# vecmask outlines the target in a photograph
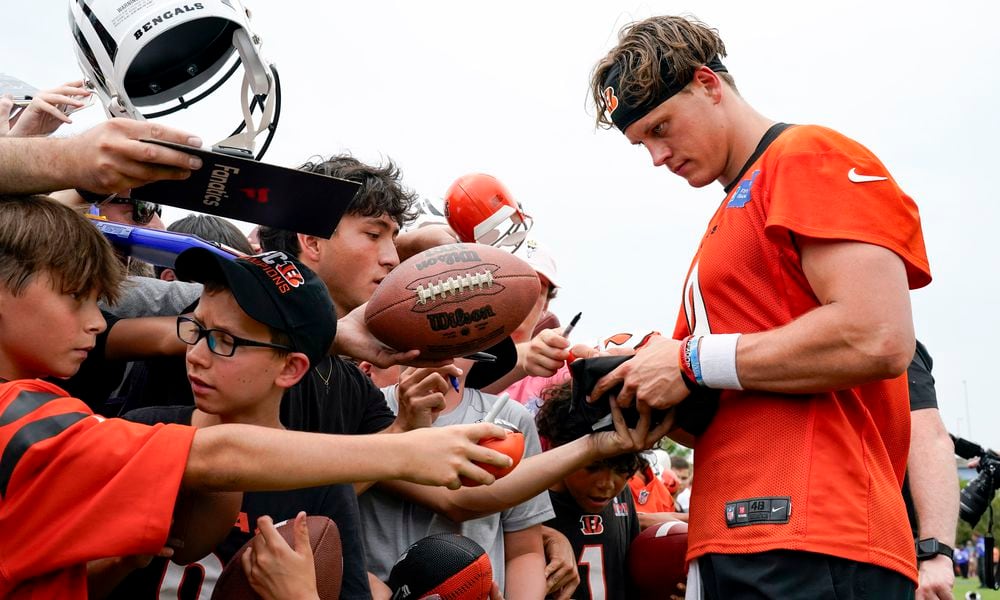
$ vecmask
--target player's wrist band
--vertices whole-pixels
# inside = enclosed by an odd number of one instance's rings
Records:
[[[683,381],[690,392],[694,392],[699,389],[699,385],[696,381],[695,375],[691,363],[690,356],[688,352],[688,345],[693,342],[698,342],[696,337],[689,335],[681,341],[679,349],[679,367],[681,376]]]
[[[738,377],[736,365],[736,355],[738,340],[742,334],[714,334],[701,337],[698,355],[701,374],[701,382],[707,387],[719,389],[732,389],[739,390],[743,389]]]
[[[714,334],[705,336],[689,336],[682,341],[680,349],[680,371],[687,385],[689,380],[700,386],[718,389],[743,389],[738,377],[736,367],[736,349],[740,334]]]

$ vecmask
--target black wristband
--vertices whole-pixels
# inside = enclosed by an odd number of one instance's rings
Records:
[[[954,563],[954,550],[949,546],[940,542],[935,538],[927,538],[916,541],[916,552],[918,561],[930,560],[934,558],[938,555],[942,555],[946,556]]]
[[[689,392],[694,393],[699,391],[703,389],[685,373],[683,369],[680,370],[683,381]]]

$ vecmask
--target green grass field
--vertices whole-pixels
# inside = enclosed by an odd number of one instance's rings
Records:
[[[976,590],[984,600],[1000,600],[1000,591],[981,589],[978,588],[978,578],[972,577],[967,579],[957,578],[954,588],[954,596],[955,600],[964,600],[966,592]]]

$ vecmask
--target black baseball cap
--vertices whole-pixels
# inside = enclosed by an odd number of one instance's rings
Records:
[[[179,279],[203,283],[221,283],[228,288],[243,311],[252,318],[288,335],[293,349],[306,355],[313,367],[329,353],[336,331],[336,314],[326,286],[312,270],[283,252],[269,252],[230,260],[201,248],[191,248],[178,255],[174,269]]]

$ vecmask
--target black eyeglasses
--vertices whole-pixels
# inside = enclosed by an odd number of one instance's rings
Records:
[[[291,347],[282,345],[245,339],[238,337],[219,329],[206,329],[198,322],[188,317],[178,317],[177,324],[177,336],[184,343],[194,346],[205,337],[209,350],[214,354],[225,357],[230,357],[234,355],[236,348],[241,346],[260,347],[289,351],[295,351]]]
[[[162,208],[159,204],[139,199],[120,197],[116,194],[104,195],[80,189],[76,189],[77,193],[87,202],[94,205],[113,204],[127,204],[132,206],[132,219],[136,224],[145,226],[149,224],[154,215],[162,216]]]

